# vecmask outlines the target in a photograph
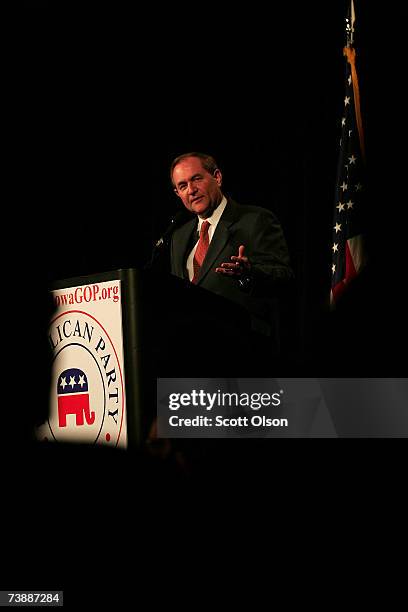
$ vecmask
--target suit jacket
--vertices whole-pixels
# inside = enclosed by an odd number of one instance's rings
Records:
[[[276,326],[276,315],[275,300],[282,288],[292,277],[287,246],[281,227],[273,213],[260,207],[240,205],[228,198],[227,204],[215,230],[200,272],[197,285],[240,304],[250,312],[254,329],[270,336],[272,328]],[[188,256],[196,241],[198,220],[194,218],[175,231],[171,243],[171,272],[181,278],[188,278],[186,263]],[[230,262],[231,255],[238,255],[239,245],[245,245],[245,254],[249,259],[251,264],[250,281],[244,289],[236,278],[216,273],[214,269],[224,262]]]

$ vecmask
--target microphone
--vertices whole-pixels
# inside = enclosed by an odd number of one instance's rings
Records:
[[[155,249],[161,248],[177,226],[184,220],[185,220],[187,215],[185,210],[179,210],[171,217],[169,225],[163,234],[154,244]]]
[[[152,268],[156,260],[161,252],[163,252],[163,248],[166,244],[169,238],[178,225],[187,220],[190,216],[185,208],[178,211],[171,217],[169,226],[167,228],[160,238],[154,243],[152,251],[150,260],[144,265],[143,269],[148,270]]]

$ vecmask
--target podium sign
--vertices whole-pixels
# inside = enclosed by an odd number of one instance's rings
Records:
[[[83,277],[84,284],[71,285],[67,280],[66,286],[52,290],[55,309],[49,328],[49,340],[53,353],[50,392],[50,406],[48,419],[37,431],[37,437],[41,440],[109,445],[116,447],[127,447],[126,393],[124,355],[124,340],[122,320],[123,281],[119,278],[90,282],[88,277]]]

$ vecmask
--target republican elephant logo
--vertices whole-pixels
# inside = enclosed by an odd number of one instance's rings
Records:
[[[92,425],[95,420],[95,412],[90,410],[88,380],[84,371],[77,368],[70,368],[63,371],[57,380],[58,413],[59,427],[67,427],[67,415],[75,415],[75,420],[76,426],[83,426],[85,420],[87,425]]]

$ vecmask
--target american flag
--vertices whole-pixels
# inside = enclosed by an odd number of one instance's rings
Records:
[[[365,193],[364,174],[364,143],[360,109],[360,104],[357,75],[355,64],[356,53],[349,34],[348,43],[344,50],[346,61],[346,74],[344,104],[343,114],[341,120],[341,135],[335,192],[335,200],[333,222],[332,263],[331,303],[334,304],[346,287],[348,282],[358,274],[365,262],[364,245],[364,197]]]

